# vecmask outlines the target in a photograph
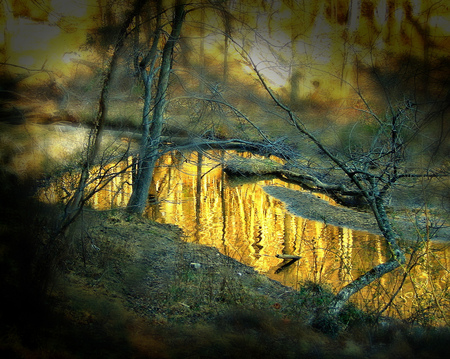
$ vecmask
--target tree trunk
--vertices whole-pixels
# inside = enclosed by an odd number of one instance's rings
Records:
[[[339,314],[352,295],[356,293],[374,281],[380,278],[385,274],[390,272],[401,266],[401,263],[394,258],[391,259],[374,267],[341,289],[338,294],[334,297],[332,301],[329,305],[327,309],[327,314],[335,317]]]
[[[199,61],[199,73],[200,77],[199,86],[199,94],[205,94],[205,84],[206,80],[205,77],[206,69],[205,46],[205,7],[206,5],[201,2],[200,7],[201,5],[200,12],[200,19],[199,28],[200,32]]]
[[[229,7],[228,0],[224,0],[223,7],[221,12],[224,24],[224,45],[223,64],[224,68],[223,69],[223,77],[222,79],[223,85],[226,85],[228,81],[228,75],[229,71],[228,66],[229,44],[229,40],[231,37],[232,30],[231,19],[232,21],[231,15],[229,11]]]
[[[388,244],[391,256],[391,259],[374,267],[341,289],[329,305],[326,313],[332,316],[337,316],[341,311],[351,296],[377,279],[381,278],[385,274],[390,272],[405,264],[406,260],[404,253],[398,245],[398,237],[392,228],[391,224],[385,210],[383,201],[379,194],[376,194],[375,199],[365,196],[368,200],[377,221],[379,227],[382,232],[385,239]],[[377,188],[374,184],[373,187]]]
[[[143,58],[137,66],[144,85],[144,102],[142,120],[141,140],[139,156],[137,162],[137,170],[141,167],[143,158],[145,158],[147,149],[147,144],[150,132],[150,125],[152,98],[152,90],[153,82],[156,70],[155,68],[158,55],[158,45],[161,31],[160,26],[162,9],[161,0],[157,0],[156,16],[157,16],[155,28],[152,38],[152,44],[150,49],[146,56]],[[132,184],[133,190],[139,186],[141,171],[136,171],[137,175]]]
[[[159,74],[159,78],[155,100],[155,106],[153,114],[152,121],[149,131],[149,135],[145,141],[145,146],[142,152],[144,156],[140,161],[140,165],[138,169],[138,181],[134,189],[128,205],[128,211],[140,214],[144,212],[147,203],[148,193],[153,175],[155,164],[159,154],[161,141],[161,135],[164,121],[165,99],[169,81],[169,77],[172,66],[172,60],[175,45],[179,38],[183,21],[185,16],[184,5],[183,1],[177,1],[171,33],[165,45],[163,50],[161,66]]]

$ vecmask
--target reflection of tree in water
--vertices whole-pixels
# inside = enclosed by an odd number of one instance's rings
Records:
[[[339,273],[339,278],[343,283],[347,283],[351,281],[352,259],[353,236],[352,231],[347,228],[343,228],[339,230],[340,234],[339,239],[338,257],[340,258]]]
[[[283,203],[264,192],[263,185],[283,184],[277,180],[267,180],[256,183],[246,183],[232,187],[227,185],[226,176],[218,165],[207,156],[170,154],[160,159],[151,192],[158,195],[159,202],[148,207],[148,217],[159,222],[172,223],[182,228],[188,240],[216,247],[224,254],[234,258],[285,284],[296,288],[308,281],[330,285],[336,290],[369,268],[384,261],[385,244],[375,235],[305,219],[294,215],[286,211]],[[131,172],[123,172],[92,199],[92,207],[103,209],[126,204],[131,185]],[[397,277],[388,275],[361,292],[356,299],[370,307],[382,308],[390,298],[386,293],[392,293],[399,284]],[[404,293],[424,292],[418,280],[414,285],[408,284],[398,295],[401,306],[397,305],[398,315],[418,305],[415,297]],[[416,253],[421,262],[414,269],[418,278],[436,279],[437,286],[440,280],[442,267],[433,269],[428,275],[431,259],[422,253]],[[288,260],[275,257],[281,254],[300,256],[302,258],[289,266],[282,267]]]
[[[294,254],[304,256],[302,267],[307,267],[304,277],[310,276],[312,280],[322,281],[331,276],[328,263],[333,251],[326,249],[334,244],[329,243],[338,230],[319,222],[305,220],[287,213],[283,208],[283,203],[267,195],[258,183],[249,184],[232,187],[226,187],[222,181],[225,177],[220,169],[216,172],[210,170],[214,165],[206,158],[196,156],[197,161],[190,159],[184,162],[179,171],[167,170],[173,172],[171,176],[179,177],[172,182],[184,187],[171,192],[184,193],[177,201],[183,204],[185,211],[176,214],[178,220],[174,222],[184,228],[186,233],[197,241],[204,240],[205,244],[218,246],[225,254],[233,256],[249,265],[255,265],[258,270],[268,272],[279,265],[280,260],[274,258],[276,254]],[[159,207],[164,209],[164,221],[171,221],[170,217],[175,214],[170,212],[167,203],[170,199],[166,194],[160,192],[160,198],[166,198]],[[161,191],[166,177],[161,174],[156,182]],[[347,244],[346,256],[351,259],[351,244]],[[189,198],[193,198],[193,203],[189,206]]]

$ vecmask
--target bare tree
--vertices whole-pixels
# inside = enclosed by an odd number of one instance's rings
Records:
[[[107,113],[107,104],[111,79],[119,58],[119,53],[126,39],[129,34],[128,29],[136,16],[141,10],[147,0],[136,0],[131,10],[120,28],[118,35],[114,44],[112,54],[105,68],[98,105],[98,111],[88,138],[85,159],[82,165],[81,172],[77,188],[68,202],[66,208],[65,217],[60,231],[62,234],[81,212],[88,199],[92,197],[93,192],[86,194],[86,189],[91,175],[90,171],[95,164],[99,155],[103,131],[105,125]]]
[[[348,185],[341,184],[337,186],[324,184],[317,179],[310,178],[313,183],[320,183],[323,189],[352,193],[356,193],[363,197],[369,206],[377,222],[379,228],[387,244],[388,251],[388,260],[372,268],[341,289],[335,296],[329,305],[325,315],[335,317],[341,312],[350,297],[387,273],[391,272],[400,267],[404,267],[406,262],[405,252],[400,244],[401,238],[394,229],[393,224],[387,213],[387,203],[386,196],[390,189],[401,179],[416,177],[425,178],[448,175],[427,170],[421,172],[413,173],[403,166],[403,158],[408,141],[402,134],[408,120],[408,115],[415,111],[413,103],[406,99],[401,103],[394,104],[392,95],[387,93],[388,107],[388,115],[384,118],[378,115],[360,89],[352,86],[365,106],[362,110],[371,116],[378,126],[378,130],[374,134],[366,152],[354,154],[353,158],[348,158],[328,147],[317,137],[308,128],[296,113],[278,97],[270,87],[256,64],[247,53],[247,59],[263,87],[278,108],[283,112],[288,123],[319,149],[321,153],[333,163],[335,167],[347,177]]]
[[[171,70],[175,46],[180,36],[181,30],[185,15],[185,5],[183,1],[177,1],[174,10],[172,25],[172,30],[164,46],[162,54],[160,69],[158,75],[158,83],[155,97],[152,121],[148,132],[148,136],[143,136],[141,147],[141,155],[139,159],[137,177],[133,192],[128,205],[128,211],[143,214],[147,202],[148,194],[156,161],[159,156],[161,141],[161,137],[164,121],[164,115],[166,104],[166,96],[169,83],[169,78]]]

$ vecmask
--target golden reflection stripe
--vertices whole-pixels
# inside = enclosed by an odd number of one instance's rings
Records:
[[[208,156],[202,156],[200,162],[196,153],[182,155],[170,154],[161,158],[155,172],[150,194],[157,195],[158,204],[149,206],[146,212],[148,217],[159,222],[175,224],[183,230],[188,241],[216,247],[222,253],[253,267],[260,272],[297,289],[302,282],[309,281],[329,285],[336,291],[366,271],[386,260],[384,241],[378,236],[365,232],[338,227],[296,216],[287,211],[283,203],[267,194],[262,187],[266,185],[284,185],[297,190],[302,188],[291,184],[287,185],[277,179],[236,185],[225,176],[220,166],[210,158],[225,156],[215,151]],[[422,263],[414,268],[416,281],[406,283],[394,303],[401,305],[403,311],[411,311],[421,293],[425,293],[431,281],[438,288],[448,288],[449,251],[445,248],[438,253],[441,257],[430,257],[424,253]],[[101,192],[95,195],[90,204],[97,209],[106,209],[125,206],[131,193],[132,176],[128,171],[113,179]],[[363,307],[369,298],[373,305],[383,306],[388,299],[381,293],[392,293],[399,283],[399,274],[386,275],[372,286],[368,287],[355,297]],[[279,271],[284,261],[275,256],[279,254],[294,254],[302,257],[297,263]],[[61,198],[61,190],[53,186],[40,195],[43,200],[54,202]],[[100,174],[109,171],[107,167],[92,170]],[[427,264],[438,263],[429,275]],[[130,159],[119,168],[124,169],[132,163]],[[438,244],[432,244],[433,252],[437,256]],[[63,177],[62,181],[66,183],[75,182]],[[389,311],[385,314],[399,315]],[[90,186],[97,186],[95,180]]]

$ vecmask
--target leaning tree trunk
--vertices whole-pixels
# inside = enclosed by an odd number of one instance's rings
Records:
[[[406,260],[404,253],[398,245],[398,237],[391,225],[386,213],[383,200],[378,192],[375,198],[368,196],[366,191],[366,198],[368,200],[376,219],[378,226],[382,233],[389,247],[391,257],[389,260],[374,267],[341,289],[329,304],[327,312],[330,315],[335,316],[339,314],[352,295],[356,293],[363,288],[367,286],[374,281],[380,278],[385,274],[390,272],[405,264]]]
[[[171,68],[174,49],[175,45],[179,38],[185,14],[184,5],[183,1],[177,1],[171,33],[164,47],[163,51],[156,96],[152,122],[149,131],[149,135],[143,142],[144,150],[140,152],[145,156],[139,160],[139,164],[137,178],[128,206],[128,211],[140,214],[144,212],[147,203],[148,193],[153,175],[155,164],[159,154],[161,142],[161,136],[163,125],[163,119],[166,101],[165,102]]]
[[[338,292],[329,305],[327,309],[327,314],[333,316],[337,316],[342,310],[352,295],[356,293],[376,280],[380,278],[384,275],[398,268],[402,264],[396,259],[391,257],[391,259],[374,267],[344,287]]]

